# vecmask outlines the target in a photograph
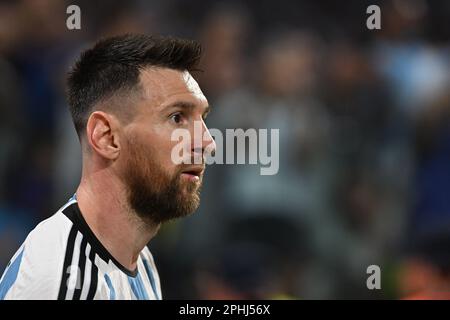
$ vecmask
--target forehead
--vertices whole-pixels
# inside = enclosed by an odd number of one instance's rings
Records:
[[[207,101],[198,84],[188,71],[181,71],[165,68],[154,67],[145,69],[141,72],[140,79],[141,84],[145,100],[150,101],[157,108],[168,104],[182,101],[201,106],[207,105]]]

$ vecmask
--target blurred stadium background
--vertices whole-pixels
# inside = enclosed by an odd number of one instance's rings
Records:
[[[204,0],[126,1],[64,1],[52,0],[4,1],[0,3],[0,271],[4,269],[9,259],[35,224],[54,213],[74,192],[80,177],[80,147],[65,104],[64,79],[69,66],[81,50],[102,36],[130,32],[142,32],[187,37],[199,40],[204,46],[203,72],[195,75],[214,109],[206,123],[213,128],[280,128],[280,170],[276,176],[259,176],[259,165],[214,165],[207,168],[200,210],[191,217],[165,225],[150,245],[159,269],[165,298],[235,298],[291,298],[296,299],[450,297],[450,1],[294,1],[274,0],[217,2]],[[81,9],[81,30],[69,31],[66,27],[66,6],[77,3]],[[381,30],[366,29],[366,7],[377,3],[381,8]],[[366,268],[372,264],[380,265],[382,273],[381,290],[368,290]]]

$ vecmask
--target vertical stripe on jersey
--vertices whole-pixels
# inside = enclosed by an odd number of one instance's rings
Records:
[[[86,238],[83,238],[81,244],[80,250],[79,251],[78,268],[77,283],[73,296],[73,300],[80,300],[81,293],[83,288],[85,275],[86,256],[86,252],[87,242]]]
[[[96,253],[95,255],[94,250],[91,250],[89,257],[89,259],[92,263],[91,273],[90,278],[90,283],[89,290],[87,296],[87,300],[92,300],[94,297],[97,289],[98,275],[98,269],[96,265],[95,264],[95,259]]]
[[[63,267],[62,273],[62,277],[60,285],[60,287],[58,295],[58,300],[62,300],[65,299],[67,291],[67,283],[69,275],[69,268],[72,260],[73,252],[74,248],[75,238],[77,234],[77,230],[74,224],[71,228],[68,238]]]
[[[152,270],[151,269],[149,263],[146,259],[142,259],[143,261],[144,266],[151,284],[155,297],[157,300],[161,300],[161,297],[159,296],[155,281]]]
[[[81,252],[80,248],[83,237],[83,235],[78,231],[76,236],[72,259],[71,263],[68,270],[65,270],[70,273],[69,278],[67,285],[68,289],[67,290],[65,300],[73,300],[74,292],[76,288],[81,286],[80,277],[80,269],[79,265],[80,253]]]
[[[115,300],[116,298],[115,290],[112,284],[112,282],[110,278],[107,274],[104,274],[104,277],[110,292],[110,300]]]
[[[12,286],[16,280],[19,272],[20,266],[24,251],[23,247],[20,253],[9,266],[1,280],[0,287],[0,300],[3,300],[6,296],[9,290]]]
[[[128,276],[128,281],[135,296],[137,300],[149,300],[149,298],[143,282],[140,274],[138,273],[137,273],[136,277],[134,277]]]
[[[91,278],[92,261],[88,258],[86,261],[84,271],[84,278],[80,295],[80,299],[82,300],[86,300],[90,286]],[[85,253],[85,257],[89,257],[90,255],[91,247],[89,243],[87,243]]]

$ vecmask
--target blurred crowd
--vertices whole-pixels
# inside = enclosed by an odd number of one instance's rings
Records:
[[[38,222],[50,216],[71,197],[79,181],[81,169],[80,146],[65,102],[64,83],[66,72],[81,50],[103,36],[131,32],[141,32],[193,38],[201,42],[204,49],[201,71],[194,74],[213,108],[206,124],[211,128],[259,128],[280,130],[280,163],[278,175],[262,176],[257,165],[211,165],[206,172],[200,209],[191,217],[165,225],[150,245],[160,273],[164,298],[239,299],[257,298],[272,299],[387,298],[450,297],[450,112],[450,2],[442,0],[345,1],[209,1],[205,0],[125,1],[91,1],[23,0],[0,1],[0,272],[28,233]],[[367,30],[366,7],[377,3],[381,9],[381,30]],[[68,30],[66,9],[72,3],[81,7],[81,30]],[[366,269],[371,265],[378,265],[382,271],[381,290],[368,290]]]

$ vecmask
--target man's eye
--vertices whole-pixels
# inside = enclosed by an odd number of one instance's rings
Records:
[[[176,113],[176,114],[171,115],[171,117],[170,117],[172,121],[173,121],[177,124],[180,124],[182,121],[182,115],[180,113]]]

